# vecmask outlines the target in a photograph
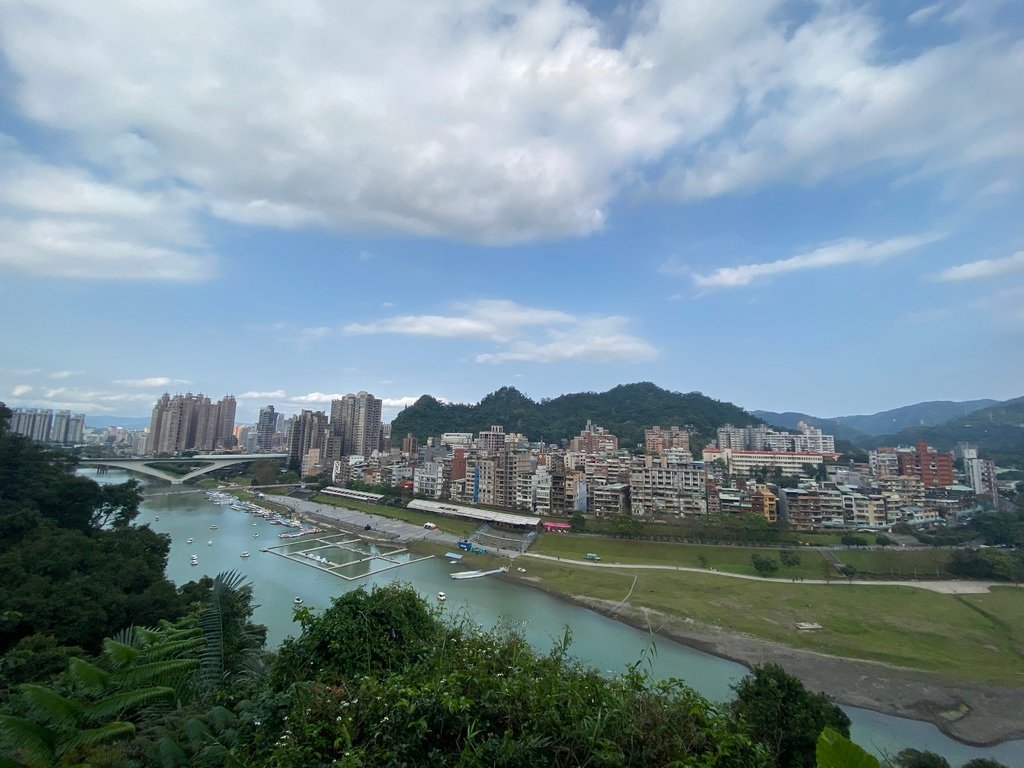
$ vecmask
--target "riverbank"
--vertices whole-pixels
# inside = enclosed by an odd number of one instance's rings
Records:
[[[529,569],[525,575],[514,570],[504,577],[589,609],[622,623],[750,667],[764,662],[777,662],[815,691],[825,691],[842,704],[935,724],[944,734],[963,743],[982,746],[1024,737],[1024,725],[1018,713],[1024,710],[1024,688],[948,680],[941,675],[878,662],[853,660],[840,656],[801,649],[708,624],[676,618],[662,612],[620,601],[570,594],[536,578],[539,564],[532,556],[518,561]],[[406,543],[412,549],[439,555],[455,546],[455,537],[436,531],[428,531],[418,526],[362,512],[292,499],[282,499],[293,511],[353,531],[369,538],[379,537]],[[980,584],[956,583],[948,591],[968,594],[979,590]],[[589,572],[612,573],[611,563],[602,567],[590,567]],[[758,583],[766,580],[748,577],[740,583]],[[663,565],[638,571],[667,570]],[[625,584],[620,595],[625,594],[630,580],[624,576]],[[739,580],[716,574],[727,583]],[[845,591],[850,586],[834,586]]]
[[[1024,688],[950,680],[931,673],[875,662],[855,660],[808,651],[672,616],[655,610],[626,603],[566,593],[552,588],[533,576],[511,573],[502,577],[592,610],[641,630],[750,667],[769,662],[780,664],[787,672],[801,679],[810,690],[827,692],[836,702],[896,716],[933,723],[946,735],[963,743],[978,746],[989,746],[1004,741],[1024,738]]]

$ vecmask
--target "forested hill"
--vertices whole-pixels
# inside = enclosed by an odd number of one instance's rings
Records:
[[[941,450],[951,450],[962,441],[977,446],[981,456],[994,459],[999,465],[1024,467],[1024,396],[956,418],[936,426],[905,429],[894,434],[874,438],[874,443],[882,445],[910,445],[919,440],[924,440]]]
[[[392,436],[397,439],[411,432],[420,439],[446,432],[476,432],[489,429],[491,425],[502,425],[506,432],[519,432],[534,441],[555,442],[578,435],[588,420],[618,436],[623,448],[643,441],[645,428],[655,425],[666,427],[691,425],[695,431],[695,448],[713,439],[717,428],[727,423],[739,426],[764,422],[734,404],[715,400],[697,392],[685,393],[671,392],[648,382],[617,386],[604,393],[587,392],[568,394],[538,403],[511,387],[504,387],[486,396],[478,405],[443,404],[429,395],[422,396],[416,403],[402,411],[392,422]]]

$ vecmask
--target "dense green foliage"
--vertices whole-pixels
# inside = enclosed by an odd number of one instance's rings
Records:
[[[124,768],[139,766],[240,765],[231,751],[239,746],[239,712],[245,712],[251,695],[261,690],[264,682],[263,646],[266,628],[251,625],[251,588],[234,572],[206,581],[206,601],[191,614],[175,623],[163,621],[154,629],[131,627],[104,641],[102,652],[96,658],[71,657],[61,678],[53,685],[25,684],[7,712],[0,714],[0,752],[11,766],[41,766],[88,765]]]
[[[717,401],[697,392],[683,394],[665,390],[647,382],[618,386],[604,393],[591,392],[568,394],[538,403],[510,387],[504,387],[487,396],[478,405],[444,404],[426,394],[399,414],[392,423],[392,435],[403,436],[410,432],[421,439],[446,432],[477,432],[489,429],[491,425],[503,425],[506,432],[522,433],[532,440],[552,443],[577,436],[589,420],[617,436],[623,448],[643,443],[644,429],[653,426],[691,426],[696,430],[694,450],[714,438],[716,429],[728,422],[739,426],[762,422],[734,404]]]
[[[146,527],[132,526],[141,498],[137,482],[103,486],[73,473],[74,460],[11,433],[0,426],[0,527],[4,532],[0,545],[0,643],[0,654],[8,651],[22,639],[38,633],[48,635],[59,645],[75,645],[95,652],[103,639],[131,623],[147,624],[180,615],[184,605],[164,573],[170,540]],[[0,407],[0,425],[5,425],[10,411]]]
[[[755,739],[768,747],[775,765],[781,768],[814,768],[817,741],[824,728],[830,728],[845,737],[849,737],[850,720],[844,712],[823,694],[808,692],[799,680],[789,675],[777,663],[755,667],[752,673],[735,686],[736,698],[732,705],[734,713],[742,718]]]

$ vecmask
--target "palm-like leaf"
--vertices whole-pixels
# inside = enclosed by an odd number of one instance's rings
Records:
[[[36,722],[22,718],[6,715],[0,715],[0,743],[7,745],[11,750],[10,754],[16,753],[23,762],[15,765],[39,766],[43,768],[50,768],[55,762],[55,752],[56,736],[54,732]]]
[[[60,745],[58,752],[63,755],[78,749],[127,738],[135,734],[135,727],[131,722],[115,721],[96,728],[80,730]]]
[[[75,686],[89,693],[98,694],[110,685],[111,674],[92,663],[79,658],[74,657],[69,660],[68,676]]]
[[[21,685],[22,698],[35,720],[61,728],[72,728],[82,719],[84,708],[80,703],[62,696],[49,687],[32,684]]]
[[[127,690],[112,694],[92,703],[87,711],[90,719],[96,722],[100,722],[109,717],[116,716],[127,710],[136,709],[160,700],[172,700],[176,693],[174,689],[166,686],[156,686],[148,688]]]

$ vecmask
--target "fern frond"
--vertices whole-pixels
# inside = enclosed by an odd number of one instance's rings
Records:
[[[131,722],[115,721],[96,728],[80,730],[71,738],[61,744],[58,751],[58,755],[65,755],[78,749],[128,738],[135,734],[135,727]]]
[[[83,706],[78,702],[62,696],[51,688],[34,684],[23,684],[20,689],[23,701],[27,704],[29,710],[36,720],[46,723],[51,723],[58,727],[73,728],[83,717]]]
[[[129,665],[137,662],[142,653],[141,648],[133,646],[132,644],[121,642],[112,638],[107,638],[103,641],[104,651],[104,656],[115,668]]]
[[[175,695],[175,689],[165,686],[155,686],[147,688],[119,692],[92,703],[85,714],[93,721],[99,722],[109,717],[115,716],[127,710],[137,708],[162,699],[172,700]]]
[[[6,744],[11,750],[8,754],[18,752],[25,765],[46,768],[55,764],[54,747],[57,737],[52,731],[33,721],[8,715],[0,715],[0,744]]]
[[[126,687],[135,687],[147,684],[155,684],[173,686],[182,676],[199,668],[201,662],[196,658],[174,658],[165,660],[155,661],[128,668],[117,677],[118,685]]]
[[[97,694],[109,686],[111,677],[110,673],[87,661],[73,656],[69,662],[68,675],[74,685],[87,692]]]

